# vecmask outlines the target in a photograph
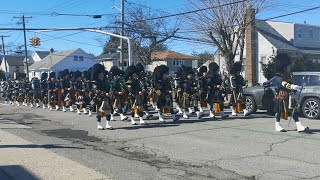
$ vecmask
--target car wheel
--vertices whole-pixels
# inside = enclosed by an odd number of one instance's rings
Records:
[[[257,110],[255,101],[253,97],[251,96],[246,96],[245,99],[245,105],[246,109],[250,115],[251,114],[252,114],[256,112]]]
[[[320,100],[315,98],[310,98],[305,101],[304,102],[302,106],[302,112],[305,117],[312,119],[316,119],[320,117]]]

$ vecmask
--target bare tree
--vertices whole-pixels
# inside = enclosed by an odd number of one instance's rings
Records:
[[[133,50],[134,54],[138,56],[139,60],[146,65],[151,63],[151,54],[156,51],[167,50],[167,46],[165,44],[166,41],[175,36],[178,30],[177,26],[177,22],[173,22],[163,18],[157,18],[150,20],[150,18],[154,17],[158,17],[162,15],[158,12],[156,12],[149,9],[138,6],[130,6],[127,11],[128,17],[126,17],[126,34],[129,34],[130,37],[133,38]]]
[[[229,71],[234,61],[237,51],[239,51],[240,55],[240,60],[242,60],[243,54],[245,35],[245,28],[251,23],[252,19],[248,19],[247,13],[250,11],[255,14],[259,12],[266,6],[265,4],[266,0],[188,0],[188,9],[195,12],[187,16],[190,23],[189,26],[196,30],[199,39],[212,42],[216,45],[221,54],[226,60],[227,70]],[[206,9],[200,11],[198,9]]]

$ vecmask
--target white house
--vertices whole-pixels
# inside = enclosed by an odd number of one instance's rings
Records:
[[[291,55],[305,55],[312,61],[320,63],[320,26],[317,26],[305,24],[271,21],[266,21],[256,20],[253,24],[249,25],[246,29],[245,44],[242,62],[244,69],[243,75],[249,81],[249,85],[260,84],[268,80],[263,76],[262,64],[266,64],[278,53],[287,53]],[[226,71],[225,61],[218,49],[213,60],[218,64],[220,64],[220,72]],[[235,61],[240,61],[240,56],[237,52],[235,59]]]
[[[5,72],[7,78],[8,77],[14,77],[14,72],[18,72],[23,73],[24,71],[24,56],[7,56],[6,55],[5,60],[3,56],[2,55],[2,60],[1,62],[0,69]]]
[[[87,53],[80,48],[76,49],[75,49],[59,52],[54,52],[50,54],[44,58],[40,61],[36,62],[29,67],[29,78],[36,77],[40,78],[42,73],[47,72],[47,73],[52,72],[56,72],[56,74],[61,71],[65,69],[69,69],[69,71],[75,71],[77,70],[84,71],[88,69],[97,63],[93,55]]]
[[[253,42],[247,44],[248,38],[246,38],[246,45],[249,45],[249,47],[246,46],[244,50],[244,63],[247,64],[251,61],[253,61],[253,68],[257,69],[252,73],[252,79],[258,83],[262,83],[266,81],[266,78],[263,76],[262,65],[261,63],[265,64],[269,62],[273,56],[279,53],[287,53],[291,55],[295,55],[302,54],[308,56],[309,59],[320,63],[320,26],[314,26],[306,24],[290,23],[285,22],[265,21],[256,21],[253,27],[254,33],[252,33],[252,38]],[[246,75],[251,73],[246,68]]]
[[[149,64],[147,69],[148,71],[152,71],[154,70],[156,66],[163,65],[167,65],[169,68],[169,74],[171,75],[178,70],[181,65],[183,65],[188,66],[193,68],[197,68],[198,64],[198,57],[187,55],[180,53],[172,51],[159,51],[151,54],[151,58],[152,60],[150,66]]]
[[[31,58],[32,58],[34,62],[36,62],[40,61],[44,58],[50,54],[50,51],[34,51],[32,54]]]
[[[95,57],[97,61],[104,65],[104,67],[107,69],[105,70],[110,70],[112,66],[116,66],[121,67],[120,62],[120,52],[114,52],[116,53],[104,54],[100,55],[96,57]],[[126,69],[129,65],[129,59],[128,54],[125,53],[124,55],[123,70],[127,70]],[[134,65],[140,62],[137,56],[136,55],[132,55],[131,58],[131,64],[135,64]]]

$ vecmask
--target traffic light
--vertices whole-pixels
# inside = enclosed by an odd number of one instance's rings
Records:
[[[30,37],[30,42],[31,46],[40,46],[40,38],[36,37],[32,37],[31,39]]]
[[[35,46],[35,40],[33,36],[31,39],[30,37],[30,44],[31,46]]]
[[[36,37],[35,38],[35,46],[40,46],[40,38]]]

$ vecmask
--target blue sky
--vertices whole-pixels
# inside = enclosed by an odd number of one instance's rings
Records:
[[[120,0],[30,0],[5,0],[0,8],[0,27],[21,27],[22,25],[17,24],[20,20],[12,17],[25,15],[26,16],[32,16],[32,18],[27,20],[26,26],[30,28],[55,28],[78,27],[95,27],[108,26],[108,21],[106,17],[120,19],[119,9],[112,9],[112,6],[120,7]],[[106,36],[87,32],[79,32],[61,31],[59,32],[49,32],[43,33],[27,32],[27,42],[32,37],[39,37],[41,40],[41,46],[38,48],[28,47],[28,50],[48,50],[52,48],[59,51],[76,48],[80,47],[87,52],[99,55],[102,51],[103,43],[107,38]],[[257,18],[263,19],[318,6],[320,6],[319,0],[274,0],[277,4],[259,14]],[[127,0],[127,3],[135,3],[143,5],[146,8],[150,7],[153,10],[162,12],[175,13],[184,11],[187,0]],[[170,40],[167,45],[172,50],[187,54],[194,52],[202,52],[206,50],[210,52],[214,52],[215,48],[204,45],[182,41],[174,40]],[[305,21],[309,24],[320,26],[320,9],[314,11],[276,19],[278,21],[301,23]],[[0,31],[0,35],[8,35],[11,37],[5,39],[5,44],[9,46],[13,44],[16,45],[23,45],[23,33],[20,31]],[[101,19],[94,19],[90,17],[52,16],[53,12],[69,14],[111,14]]]

